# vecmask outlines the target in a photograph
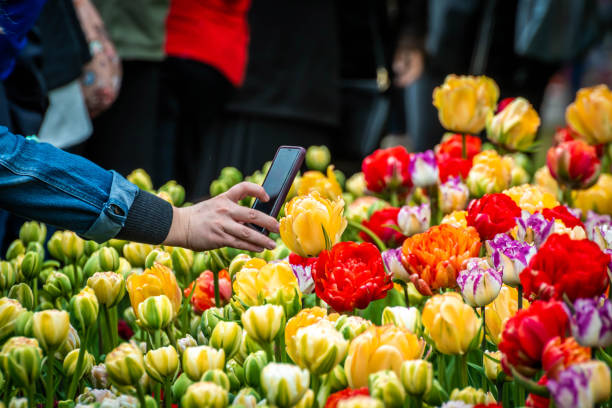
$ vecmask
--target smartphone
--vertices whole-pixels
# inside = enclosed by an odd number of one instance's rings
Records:
[[[276,218],[285,200],[293,182],[303,163],[306,151],[303,147],[295,146],[280,146],[277,151],[262,186],[270,198],[269,202],[262,202],[257,198],[251,208],[255,209]],[[268,234],[264,228],[257,225],[249,224],[250,227],[264,234]]]

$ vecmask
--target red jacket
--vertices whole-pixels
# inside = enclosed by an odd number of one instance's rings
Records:
[[[214,67],[227,77],[229,81],[239,87],[243,82],[247,63],[249,35],[247,16],[251,0],[171,0],[169,12],[166,22],[166,38],[165,51],[168,56],[191,59],[205,63]]]

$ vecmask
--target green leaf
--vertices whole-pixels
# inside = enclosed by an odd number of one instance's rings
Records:
[[[331,250],[332,246],[332,242],[324,226],[321,223],[321,228],[324,236],[325,242],[325,246],[326,250]]]

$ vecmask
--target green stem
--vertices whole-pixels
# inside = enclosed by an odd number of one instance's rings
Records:
[[[102,306],[102,310],[106,326],[104,331],[105,333],[105,339],[104,337],[105,342],[104,349],[105,353],[110,352],[114,347],[112,332],[112,324],[110,318],[110,314],[107,306]]]
[[[154,349],[160,348],[161,346],[161,330],[154,330],[154,334],[153,339],[154,337],[153,344]]]
[[[387,249],[386,245],[385,245],[379,237],[371,230],[360,223],[352,220],[348,220],[348,225],[362,232],[363,232],[371,238],[377,246],[381,252]]]
[[[162,385],[158,383],[155,386],[155,390],[154,392],[155,398],[157,405],[157,407],[161,407],[161,395]]]
[[[440,209],[438,197],[438,187],[436,183],[435,185],[428,187],[428,195],[430,200],[431,220],[431,225],[438,225],[440,222]]]
[[[33,310],[35,311],[38,305],[38,279],[39,278],[35,277],[32,282],[33,298]]]
[[[410,306],[410,300],[408,290],[408,286],[406,282],[402,282],[402,285],[404,293],[404,298],[406,305],[407,308],[411,307]]]
[[[268,363],[270,363],[274,361],[273,344],[273,342],[272,342],[265,344],[263,347],[267,357],[268,361]]]
[[[34,391],[35,387],[34,384],[30,384],[25,390],[27,395],[28,404],[28,408],[34,408],[35,406],[35,396]]]
[[[176,349],[178,350],[177,343],[175,337],[173,333],[173,324],[171,323],[165,330],[171,345]]]
[[[412,406],[415,408],[422,408],[423,404],[422,396],[420,395],[416,396],[415,396],[413,400],[414,400],[414,404]]]
[[[468,370],[467,359],[467,354],[464,354],[460,356],[459,360],[460,368],[459,366],[460,375],[460,379],[461,383],[460,384],[461,388],[466,388],[468,385],[468,375],[467,368]]]
[[[462,157],[463,159],[467,159],[467,140],[466,135],[463,133],[461,134],[462,138]]]
[[[523,307],[523,288],[521,284],[519,284],[518,287],[518,300],[517,298],[518,306],[518,310],[521,310]]]
[[[390,193],[390,203],[392,207],[399,207],[399,199],[398,194],[396,190],[392,190]]]
[[[164,407],[167,408],[171,408],[172,404],[172,400],[171,383],[169,380],[165,380],[164,383]]]
[[[113,347],[117,346],[119,344],[118,325],[118,313],[117,306],[115,306],[108,310],[110,315],[111,321],[111,334],[113,342]]]
[[[562,195],[563,203],[570,207],[574,207],[573,206],[572,189],[568,187],[562,187]]]
[[[77,384],[78,379],[80,379],[80,374],[82,370],[86,347],[85,343],[88,336],[88,328],[83,333],[84,337],[83,342],[80,347],[77,361],[75,373],[74,373],[69,386],[67,397],[68,400],[73,400],[76,392]]]
[[[320,378],[318,375],[311,375],[311,382],[310,387],[314,393],[315,397],[318,393],[321,385]],[[318,408],[318,403],[316,399],[316,397],[314,403],[314,408]]]
[[[481,309],[481,313],[483,329],[483,335],[481,349],[482,347],[483,354],[486,350],[486,320],[485,313],[486,311],[485,306],[482,306]]]
[[[47,355],[46,364],[47,368],[46,389],[46,408],[54,408],[55,395],[54,378],[54,373],[53,362],[55,351],[54,349],[49,349]]]
[[[217,308],[221,307],[220,293],[219,286],[219,272],[214,272],[213,270],[214,287],[215,305]]]
[[[135,387],[137,391],[137,394],[140,405],[140,407],[146,407],[145,395],[141,384],[139,383],[141,382],[136,382]]]
[[[446,373],[446,365],[445,356],[441,353],[439,353],[437,358],[438,366],[439,380],[440,384],[443,389],[447,390]]]

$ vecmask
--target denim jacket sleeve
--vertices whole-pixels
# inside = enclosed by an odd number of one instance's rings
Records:
[[[172,207],[164,201],[139,189],[116,172],[105,170],[86,159],[66,152],[45,143],[38,143],[10,133],[6,127],[0,127],[0,207],[25,217],[37,220],[63,228],[72,230],[86,238],[101,242],[119,235],[127,239],[134,238],[134,231],[126,231],[126,223],[133,225],[132,229],[138,229],[136,236],[147,236],[147,226],[154,225],[161,230],[144,241],[162,241],[168,232],[172,217]],[[144,205],[156,207],[152,213],[165,219],[160,220],[150,216],[140,220],[146,212],[146,208],[136,208]]]

